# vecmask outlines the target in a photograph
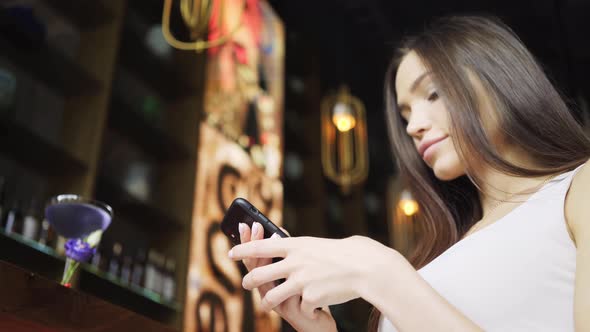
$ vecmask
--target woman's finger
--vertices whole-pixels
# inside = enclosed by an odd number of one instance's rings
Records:
[[[242,286],[246,289],[251,290],[259,287],[265,284],[281,279],[288,277],[289,273],[289,269],[287,263],[284,261],[280,261],[276,263],[258,267],[254,269],[243,278]]]
[[[275,287],[275,284],[273,283],[268,283],[258,287],[258,290],[261,298],[265,298],[264,297],[268,291],[269,291]]]
[[[288,279],[285,282],[279,285],[268,291],[264,297],[261,302],[261,310],[269,311],[276,307],[291,297],[300,293],[300,289],[295,281]]]
[[[273,308],[273,310],[281,315],[282,315],[282,312],[298,312],[300,309],[300,299],[301,299],[300,295],[297,294],[293,296],[284,301],[279,305]]]
[[[309,300],[309,296],[302,296],[301,303],[301,309],[302,313],[310,319],[312,319],[312,320],[316,318],[318,313],[317,310],[322,310],[321,309],[317,309],[318,305],[314,302],[316,301],[311,301]]]
[[[261,297],[264,297],[266,293],[267,292],[271,289],[274,288],[275,284],[276,283],[272,282],[258,286],[258,289]],[[272,263],[272,259],[268,258],[259,258],[261,259],[257,259],[257,265],[256,267],[268,265]]]
[[[272,263],[272,258],[259,258],[258,261],[257,266],[264,266]]]
[[[251,233],[250,229],[247,224],[243,223],[239,223],[238,228],[240,236],[240,243],[245,243],[249,242],[251,237]],[[244,258],[243,263],[249,271],[256,267],[256,259],[245,259]]]
[[[260,240],[264,238],[264,232],[263,228],[261,224],[257,222],[254,222],[252,225],[252,230],[251,239],[252,241],[256,240]]]
[[[228,253],[229,257],[235,260],[240,260],[248,258],[285,258],[292,244],[289,240],[296,238],[286,238],[281,240],[273,239],[269,239],[253,241],[235,246]]]
[[[239,223],[238,228],[240,235],[240,243],[246,243],[250,241],[251,237],[251,233],[250,229],[247,224],[243,223]]]

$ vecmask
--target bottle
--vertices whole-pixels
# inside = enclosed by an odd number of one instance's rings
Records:
[[[12,207],[7,213],[4,232],[8,234],[15,233],[20,233],[22,230],[22,215],[21,211],[20,206],[21,205],[19,200],[14,200]]]
[[[38,234],[40,226],[39,221],[37,216],[37,212],[36,207],[37,209],[36,199],[32,198],[28,208],[25,214],[23,222],[23,229],[22,233],[25,238],[36,241]]]
[[[121,268],[121,273],[120,280],[124,285],[128,285],[130,281],[131,277],[132,265],[132,258],[129,256],[124,256],[123,261]]]
[[[158,254],[156,263],[156,267],[158,272],[158,276],[156,284],[156,288],[153,290],[157,293],[161,295],[163,294],[163,286],[165,274],[165,257],[163,254],[159,253]]]
[[[163,276],[162,289],[162,295],[165,301],[173,301],[175,297],[176,287],[175,261],[169,257],[166,261],[165,268],[165,272]]]
[[[151,291],[157,292],[158,286],[160,283],[160,275],[157,266],[158,257],[158,253],[153,249],[149,249],[147,261],[145,267],[145,280],[144,287]]]
[[[49,222],[46,218],[43,218],[43,220],[41,223],[41,228],[39,238],[39,243],[46,246],[51,247],[53,246],[54,235],[53,231]]]
[[[65,245],[67,241],[68,240],[64,237],[60,235],[57,235],[55,243],[55,252],[60,256],[65,256]]]
[[[9,111],[14,106],[16,95],[17,84],[17,80],[15,75],[13,71],[1,65],[0,66],[0,115],[4,115],[4,113]]]
[[[113,246],[113,253],[109,263],[109,270],[108,272],[114,277],[118,277],[120,268],[121,262],[120,258],[122,250],[122,246],[120,243],[116,242]]]
[[[101,250],[97,248],[97,250],[96,252],[93,256],[91,260],[91,265],[98,269],[98,270],[102,270],[102,250]]]
[[[146,260],[146,254],[144,249],[139,249],[136,256],[133,266],[131,278],[131,284],[140,288],[143,284]]]

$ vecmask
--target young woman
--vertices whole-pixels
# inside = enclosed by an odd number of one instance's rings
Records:
[[[298,331],[335,331],[335,322],[326,307],[360,297],[371,303],[378,311],[379,331],[590,331],[590,204],[586,201],[590,191],[590,141],[534,58],[509,28],[494,20],[480,17],[449,17],[437,21],[421,34],[407,40],[386,76],[387,118],[400,176],[405,179],[421,207],[416,223],[421,229],[421,241],[409,262],[397,252],[370,239],[357,236],[339,240],[304,237],[262,239],[261,225],[240,226],[242,244],[233,248],[228,255],[236,260],[243,260],[250,272],[242,279],[245,289],[260,289],[263,308],[276,311]],[[282,261],[269,265],[271,257],[283,257]],[[272,282],[282,278],[287,280],[277,286]]]

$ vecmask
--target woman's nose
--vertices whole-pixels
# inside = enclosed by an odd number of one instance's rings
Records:
[[[406,128],[407,134],[413,137],[419,138],[427,131],[433,126],[427,112],[424,110],[417,109],[412,111],[411,115],[408,121],[408,124]]]

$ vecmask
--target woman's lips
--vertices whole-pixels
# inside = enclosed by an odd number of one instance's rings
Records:
[[[432,156],[436,150],[437,147],[440,143],[445,141],[446,139],[446,137],[428,146],[424,151],[422,156],[423,160],[428,161]]]

